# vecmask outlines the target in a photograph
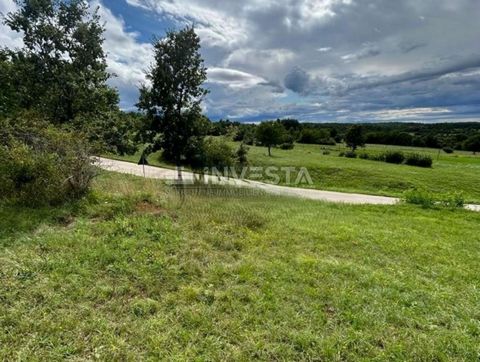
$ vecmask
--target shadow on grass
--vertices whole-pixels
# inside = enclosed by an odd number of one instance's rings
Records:
[[[84,203],[80,201],[73,201],[57,206],[30,207],[11,204],[0,204],[0,245],[5,246],[9,239],[26,233],[30,233],[35,230],[44,225],[68,226],[73,222],[75,218],[83,209]]]

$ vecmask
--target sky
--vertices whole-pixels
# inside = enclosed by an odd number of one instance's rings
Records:
[[[138,86],[145,82],[145,72],[152,63],[152,42],[155,37],[163,37],[167,29],[179,29],[192,23],[201,39],[201,52],[208,70],[208,79],[204,86],[211,91],[203,102],[203,111],[212,119],[227,119],[256,122],[260,120],[288,117],[310,122],[413,121],[434,122],[457,121],[480,121],[480,0],[92,0],[91,7],[97,7],[106,27],[104,47],[107,53],[108,70],[114,75],[109,83],[119,90],[122,110],[134,110],[138,97]],[[21,46],[21,36],[0,25],[0,46]],[[0,12],[5,13],[16,9],[13,0],[0,0]]]

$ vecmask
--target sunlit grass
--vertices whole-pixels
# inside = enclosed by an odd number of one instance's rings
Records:
[[[370,145],[357,152],[378,153],[388,150],[401,150],[405,152],[416,152],[429,155],[434,159],[433,168],[422,168],[361,159],[350,159],[338,156],[339,152],[345,151],[344,145],[330,146],[308,145],[297,144],[293,150],[273,149],[273,157],[268,157],[266,147],[250,147],[249,156],[250,166],[259,166],[294,167],[299,171],[301,167],[306,167],[313,181],[313,185],[302,184],[298,186],[319,189],[393,196],[402,196],[405,191],[413,188],[426,190],[433,193],[444,194],[454,191],[463,193],[466,201],[480,203],[480,189],[478,185],[480,178],[480,156],[471,153],[460,151],[450,154],[434,149],[392,146]],[[160,153],[154,153],[149,158],[149,164],[166,167],[173,167],[160,160]],[[127,161],[138,162],[140,154],[131,156],[119,157]],[[286,174],[279,172],[282,184],[286,184]],[[266,177],[262,181],[270,182],[273,180]],[[294,181],[297,174],[293,172],[291,177]],[[331,152],[327,155],[323,155],[324,151]],[[119,156],[110,156],[116,158]]]
[[[480,214],[461,210],[426,210],[410,205],[388,206],[349,206],[262,195],[223,196],[222,191],[188,192],[184,197],[157,181],[105,173],[96,182],[94,194],[82,202],[55,209],[2,208],[0,212],[0,355],[6,360],[35,358],[41,360],[69,359],[134,360],[143,359],[262,360],[372,360],[475,360],[479,354],[480,314],[478,262],[480,255]]]

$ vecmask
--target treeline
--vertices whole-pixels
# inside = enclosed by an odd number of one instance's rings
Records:
[[[378,144],[419,147],[442,148],[456,150],[467,150],[480,153],[480,122],[464,122],[462,123],[441,123],[433,124],[411,123],[366,123],[360,124],[365,142],[369,144]],[[332,145],[344,142],[346,134],[353,124],[335,123],[302,123],[294,119],[279,119],[275,122],[282,124],[285,129],[294,140],[299,143]],[[234,134],[235,139],[250,144],[255,144],[256,125],[243,123],[227,120],[222,120],[212,123],[210,134],[217,135]]]

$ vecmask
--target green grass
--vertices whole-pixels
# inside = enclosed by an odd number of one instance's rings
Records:
[[[94,194],[82,202],[52,209],[30,209],[3,206],[0,210],[0,355],[5,360],[53,360],[68,359],[133,360],[144,359],[253,360],[477,360],[480,352],[480,310],[478,261],[480,257],[480,214],[461,210],[427,210],[411,205],[387,206],[348,206],[254,194],[241,197],[223,197],[221,192],[187,194],[184,199],[159,182],[104,172],[96,181]]]
[[[345,146],[325,146],[296,144],[294,150],[287,150],[273,149],[273,157],[269,157],[265,147],[250,147],[249,156],[250,166],[257,166],[296,167],[297,171],[302,167],[306,167],[313,181],[313,185],[300,184],[299,187],[310,187],[318,189],[392,196],[402,196],[406,190],[414,189],[422,189],[435,194],[445,194],[454,191],[461,192],[464,196],[466,202],[480,203],[480,155],[476,156],[466,152],[458,151],[452,154],[447,154],[442,151],[438,158],[438,150],[434,149],[375,145],[369,145],[364,149],[357,152],[378,153],[388,150],[401,150],[405,152],[415,152],[431,155],[434,161],[433,168],[421,168],[412,166],[391,164],[369,160],[338,157],[339,151],[345,151]],[[159,160],[159,153],[149,156],[149,161],[152,165],[173,167]],[[129,161],[138,162],[139,154],[119,158]],[[323,155],[324,149],[330,150],[330,155]],[[297,173],[293,172],[291,177],[295,181]],[[286,184],[285,177],[281,178],[281,183]],[[263,181],[272,182],[267,176]],[[284,176],[284,172],[278,174]]]

